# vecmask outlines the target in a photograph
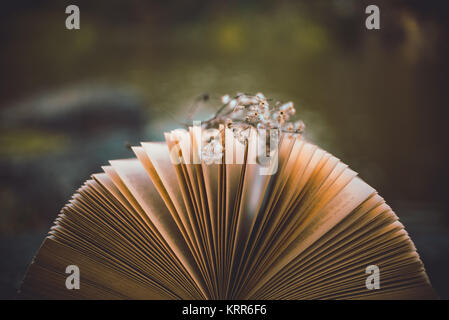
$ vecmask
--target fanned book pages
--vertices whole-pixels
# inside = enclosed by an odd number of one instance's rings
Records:
[[[221,125],[212,151],[224,154],[220,157],[203,155],[201,148],[208,138],[202,129],[192,127],[187,130],[176,130],[165,134],[165,142],[147,142],[133,148],[136,158],[112,161],[82,186],[60,213],[29,268],[20,291],[20,297],[59,299],[422,299],[435,297],[422,262],[408,234],[392,210],[374,190],[337,158],[299,136],[281,134],[275,149],[266,151],[261,161],[258,149],[269,139],[261,140],[256,129],[248,128],[248,140],[242,144],[227,127]],[[67,289],[67,266],[76,266],[79,270],[79,288]],[[370,277],[376,270],[378,285],[371,286]]]

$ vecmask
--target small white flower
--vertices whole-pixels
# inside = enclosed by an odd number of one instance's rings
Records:
[[[301,120],[299,120],[294,123],[294,129],[296,133],[303,133],[305,129],[305,125],[303,121]]]
[[[245,109],[246,108],[242,105],[238,104],[234,109],[235,112],[240,111]]]
[[[291,132],[293,132],[294,128],[294,125],[290,122],[286,123],[284,126],[284,130]]]
[[[289,115],[284,111],[280,110],[273,113],[273,120],[274,120],[280,125],[278,126],[283,126],[286,121],[288,121],[289,117]]]
[[[258,108],[260,112],[265,112],[269,110],[269,106],[267,102],[259,102],[257,106],[257,108]]]
[[[255,104],[251,104],[253,105],[249,105],[248,110],[251,111],[258,111],[259,109],[257,105]]]
[[[202,151],[202,159],[206,164],[219,163],[221,160],[223,156],[223,147],[221,143],[216,139],[213,139],[212,141],[205,145]]]
[[[267,110],[264,111],[259,113],[259,117],[260,121],[265,122],[269,121],[271,117],[271,113]]]
[[[260,101],[262,101],[266,100],[265,95],[264,97],[263,93],[260,92],[256,94],[256,98]]]
[[[267,129],[266,125],[263,123],[261,122],[257,124],[257,128],[258,130],[262,130]]]
[[[290,115],[294,115],[296,112],[293,102],[288,102],[280,106],[279,110],[282,111],[283,111]]]
[[[229,101],[229,108],[231,109],[235,109],[235,107],[236,107],[238,103],[236,99],[233,99]]]
[[[224,105],[225,104],[229,103],[231,99],[229,95],[227,94],[221,97],[221,101]]]
[[[246,143],[249,136],[249,133],[250,131],[248,127],[244,127],[241,125],[237,127],[236,127],[234,131],[234,136],[240,143],[244,144]]]

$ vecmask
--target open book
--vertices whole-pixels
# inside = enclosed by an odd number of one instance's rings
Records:
[[[176,130],[165,134],[165,142],[148,142],[133,148],[136,158],[112,161],[83,185],[62,210],[29,268],[20,291],[21,297],[32,298],[81,299],[417,299],[435,297],[422,263],[410,238],[395,214],[379,195],[340,160],[302,138],[284,134],[280,136],[276,150],[269,152],[271,161],[257,161],[256,129],[251,129],[247,143],[240,143],[229,130],[221,127],[219,149],[225,150],[226,156],[206,162],[201,156],[202,130]],[[78,266],[80,273],[80,289],[69,290],[66,286],[68,265]],[[375,289],[368,286],[368,265],[378,269],[378,284]]]

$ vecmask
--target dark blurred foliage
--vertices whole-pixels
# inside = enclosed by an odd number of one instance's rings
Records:
[[[347,163],[383,195],[405,224],[417,246],[434,284],[442,297],[449,297],[449,281],[444,271],[449,267],[448,169],[448,133],[449,9],[444,1],[361,1],[357,0],[301,1],[60,1],[18,1],[2,2],[0,10],[0,173],[0,242],[0,297],[10,297],[37,247],[58,211],[80,184],[110,159],[133,156],[125,146],[143,140],[162,140],[162,131],[177,127],[187,116],[187,111],[197,96],[207,91],[211,96],[210,104],[203,104],[196,118],[206,117],[212,111],[220,96],[226,93],[263,91],[267,96],[296,102],[298,117],[305,121],[309,138]],[[368,31],[365,27],[365,6],[376,3],[381,9],[381,31]],[[81,9],[81,30],[71,31],[65,29],[65,7],[76,3]]]

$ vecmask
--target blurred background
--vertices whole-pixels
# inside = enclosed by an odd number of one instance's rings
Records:
[[[449,10],[442,1],[372,1],[348,0],[311,1],[114,1],[2,1],[0,12],[0,298],[13,298],[27,267],[60,209],[80,185],[110,159],[133,156],[126,146],[146,140],[163,140],[162,132],[176,127],[188,117],[188,110],[198,96],[207,93],[211,99],[201,105],[195,119],[207,118],[215,109],[221,95],[239,92],[262,93],[275,99],[295,102],[298,117],[307,124],[307,137],[348,164],[381,194],[397,213],[416,245],[440,298],[449,298],[449,271],[448,132]],[[70,4],[78,4],[81,14],[81,30],[65,29],[65,7]],[[370,4],[379,5],[381,30],[368,31],[365,27],[365,7]]]

